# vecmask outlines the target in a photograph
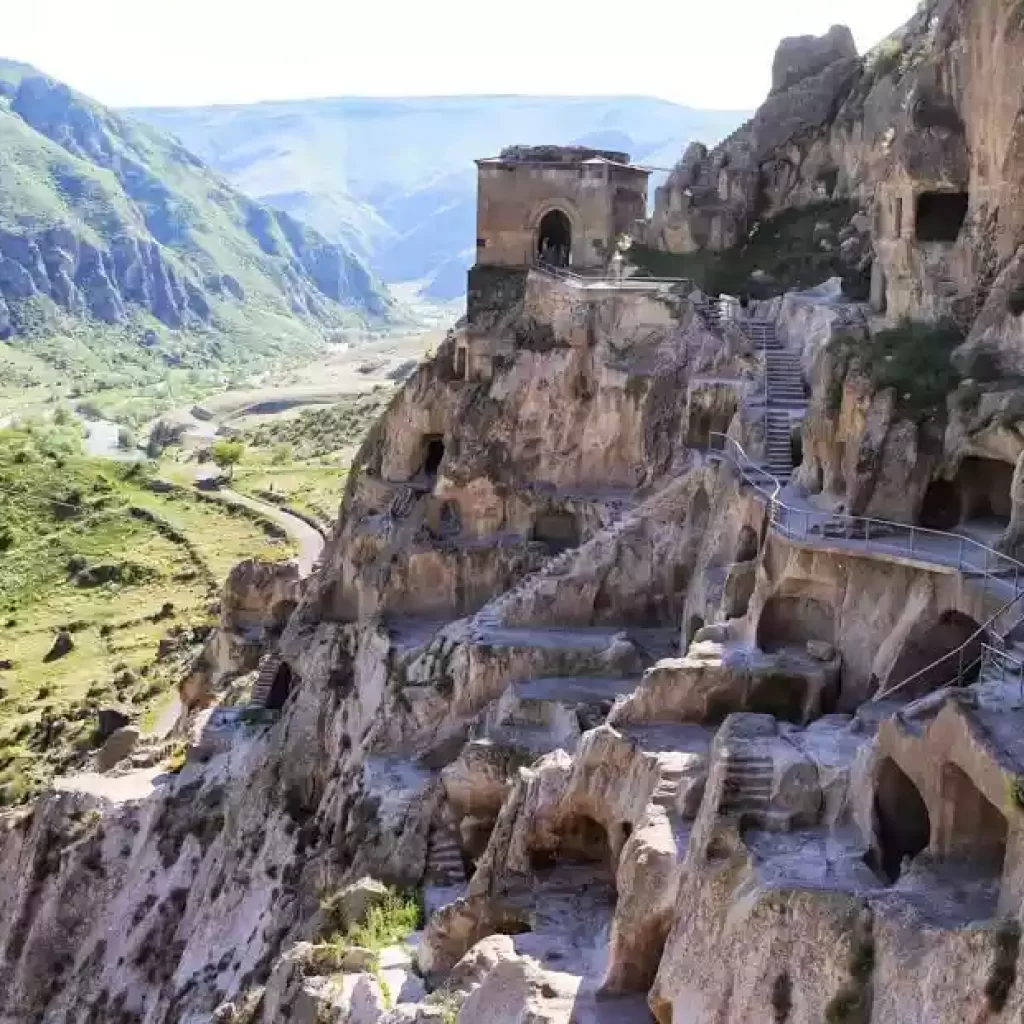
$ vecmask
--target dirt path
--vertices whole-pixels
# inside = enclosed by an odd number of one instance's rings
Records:
[[[277,522],[297,544],[299,551],[297,558],[302,578],[308,576],[322,553],[325,542],[321,533],[304,521],[277,506],[248,496],[227,488],[221,488],[218,493],[227,501],[248,507]]]

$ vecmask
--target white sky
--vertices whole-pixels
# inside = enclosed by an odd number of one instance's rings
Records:
[[[647,94],[703,108],[756,107],[767,91],[774,48],[783,35],[821,33],[836,21],[850,25],[862,52],[905,21],[917,6],[916,0],[652,0],[642,3],[589,0],[31,0],[0,0],[0,56],[31,63],[108,105],[190,105],[338,95],[426,95],[478,93]]]

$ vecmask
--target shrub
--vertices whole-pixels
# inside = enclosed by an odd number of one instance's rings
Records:
[[[877,390],[894,388],[897,408],[905,414],[921,418],[944,410],[946,395],[957,386],[960,378],[951,361],[953,350],[963,341],[962,336],[954,325],[946,323],[936,325],[906,320],[896,327],[881,331],[871,337],[864,349],[857,353],[863,367]]]
[[[245,452],[245,446],[242,442],[223,439],[212,444],[210,451],[211,457],[219,469],[228,471],[229,476],[233,476],[234,467],[241,461]]]

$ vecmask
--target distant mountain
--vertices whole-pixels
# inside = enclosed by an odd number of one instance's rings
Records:
[[[0,60],[0,342],[0,375],[15,356],[38,358],[63,371],[118,374],[130,366],[149,377],[168,368],[251,367],[260,356],[314,349],[335,329],[387,321],[396,307],[385,289],[350,248],[329,240],[282,210],[265,206],[235,189],[176,141],[153,127],[107,109],[26,65]]]
[[[426,295],[442,298],[461,294],[475,245],[475,158],[493,155],[509,144],[575,143],[627,151],[638,161],[671,168],[689,141],[717,142],[747,118],[748,112],[701,111],[646,97],[568,97],[468,96],[464,97],[393,99],[343,98],[216,107],[136,110],[133,115],[173,134],[247,194],[303,220],[333,240],[353,247],[385,281],[425,280]]]

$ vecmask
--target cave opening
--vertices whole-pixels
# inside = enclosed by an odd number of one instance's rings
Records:
[[[561,511],[551,511],[537,515],[533,529],[533,540],[546,544],[551,551],[557,552],[578,546],[580,542],[580,532],[576,517],[572,513]]]
[[[568,216],[562,210],[554,209],[544,215],[540,222],[537,237],[537,258],[540,263],[558,267],[569,267],[571,259],[572,232]]]
[[[293,686],[293,673],[288,663],[282,662],[276,672],[264,706],[269,710],[281,710],[291,693]]]
[[[907,861],[914,858],[929,845],[931,834],[931,823],[926,804],[916,786],[891,758],[886,758],[880,767],[874,796],[875,854],[876,866],[891,885],[899,878]]]
[[[831,605],[820,598],[802,594],[789,595],[772,595],[765,604],[758,621],[756,633],[756,644],[762,651],[769,652],[792,646],[804,647],[809,640],[835,643],[835,616]]]
[[[961,499],[959,489],[953,481],[938,479],[929,484],[923,499],[919,520],[921,526],[931,529],[947,531],[955,528],[960,523],[961,507]]]
[[[435,478],[444,457],[445,451],[443,435],[426,435],[423,440],[423,455],[422,474],[429,478]]]
[[[942,192],[922,192],[916,199],[915,224],[916,239],[921,242],[936,242],[951,243],[957,240],[968,210],[969,196],[966,192]]]

